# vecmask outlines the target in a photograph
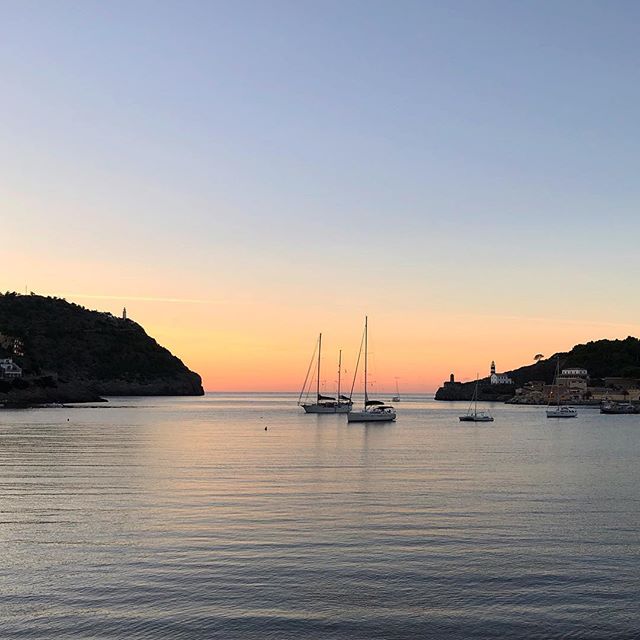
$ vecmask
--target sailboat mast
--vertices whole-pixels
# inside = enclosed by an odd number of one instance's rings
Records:
[[[317,401],[320,397],[320,381],[321,359],[322,333],[319,334],[318,351],[317,377]]]
[[[364,407],[366,411],[368,399],[367,381],[368,365],[368,353],[367,355],[368,347],[368,318],[369,317],[365,316],[365,327],[364,362],[364,398],[365,402]]]
[[[477,373],[476,383],[475,390],[475,399],[474,412],[474,416],[477,416],[477,408],[478,390],[479,378],[479,374]]]
[[[337,395],[337,399],[338,405],[340,405],[340,401],[341,379],[341,349],[339,352],[338,373],[338,380]]]

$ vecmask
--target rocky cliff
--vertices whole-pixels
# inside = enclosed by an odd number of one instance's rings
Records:
[[[58,298],[8,293],[0,296],[0,357],[11,357],[23,368],[24,376],[21,380],[0,381],[0,403],[13,401],[28,402],[29,397],[47,398],[47,402],[61,402],[93,400],[102,395],[200,395],[204,394],[199,374],[191,371],[175,356],[149,336],[141,326],[131,320],[116,317],[109,313],[93,311]]]

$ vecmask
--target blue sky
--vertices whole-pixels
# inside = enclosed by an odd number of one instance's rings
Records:
[[[344,311],[358,314],[380,290],[404,313],[433,306],[459,313],[471,306],[482,313],[537,315],[541,309],[562,321],[580,313],[597,320],[635,321],[640,308],[633,295],[637,270],[638,206],[640,5],[632,2],[62,2],[0,2],[2,33],[0,40],[0,194],[5,202],[2,214],[14,248],[24,259],[24,278],[49,291],[54,279],[61,290],[113,294],[113,283],[99,275],[89,283],[80,276],[115,262],[136,276],[135,287],[171,297],[202,291],[209,297],[243,294],[254,299],[266,290],[284,303],[331,282],[347,282],[355,302]],[[28,261],[30,252],[46,257],[46,267]]]

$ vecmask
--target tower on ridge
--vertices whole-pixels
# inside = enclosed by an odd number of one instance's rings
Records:
[[[125,320],[127,319],[127,311],[125,306],[123,309],[122,315],[122,319]]]

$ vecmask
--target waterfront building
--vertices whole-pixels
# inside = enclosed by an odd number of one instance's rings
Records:
[[[570,376],[562,375],[558,377],[558,385],[572,390],[576,390],[586,394],[587,388],[587,380],[582,377]]]
[[[639,380],[635,378],[619,377],[614,376],[604,377],[604,386],[609,388],[624,389],[628,390],[631,389],[638,388],[639,384]]]

